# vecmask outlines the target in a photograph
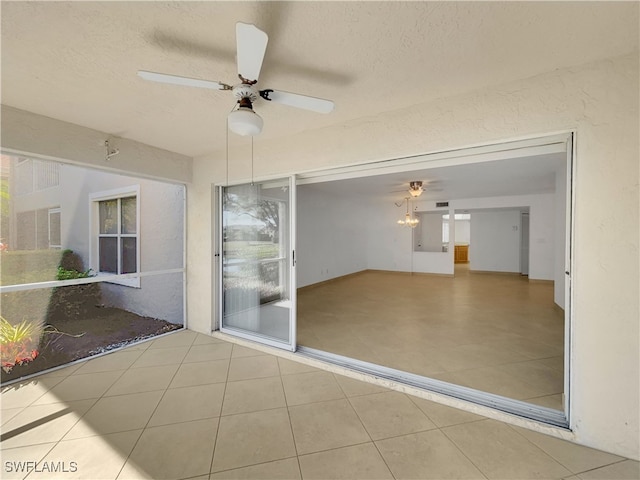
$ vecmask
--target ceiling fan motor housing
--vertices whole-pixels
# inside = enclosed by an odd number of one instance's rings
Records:
[[[235,86],[232,89],[233,94],[238,101],[240,101],[246,98],[252,103],[256,101],[259,97],[259,90],[253,85],[243,83]]]

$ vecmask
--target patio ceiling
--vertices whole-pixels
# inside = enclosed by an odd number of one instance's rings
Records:
[[[260,101],[255,110],[265,119],[265,129],[257,140],[282,138],[304,131],[314,131],[416,104],[532,76],[559,68],[626,54],[637,50],[637,2],[5,2],[1,4],[2,24],[2,104],[14,107],[191,156],[204,155],[223,148],[225,140],[225,118],[235,103],[229,93],[150,83],[138,78],[135,71],[143,69],[233,83],[236,77],[235,52],[235,22],[254,23],[269,34],[269,43],[259,86],[333,99],[337,109],[327,116]],[[232,145],[243,140],[231,134]]]

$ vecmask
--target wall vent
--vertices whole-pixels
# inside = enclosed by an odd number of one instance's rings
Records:
[[[449,202],[447,201],[443,202],[436,202],[436,207],[447,207],[449,206]]]

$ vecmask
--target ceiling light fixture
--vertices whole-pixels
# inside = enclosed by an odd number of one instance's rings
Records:
[[[251,107],[239,106],[238,108],[230,113],[228,117],[228,124],[231,131],[242,136],[253,136],[257,135],[261,132],[263,125],[263,120],[259,115],[255,113]]]
[[[412,197],[416,198],[420,196],[422,194],[423,190],[422,186],[423,182],[421,181],[411,181],[409,185],[410,187],[409,192]]]
[[[397,221],[397,224],[405,227],[416,228],[420,220],[412,217],[409,211],[409,203],[410,197],[405,197],[406,205],[406,213],[404,218]],[[401,205],[395,204],[399,206]]]

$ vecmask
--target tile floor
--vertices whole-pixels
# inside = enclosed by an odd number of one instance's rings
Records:
[[[640,467],[637,462],[553,438],[269,354],[190,331],[182,331],[43,375],[2,390],[2,478],[54,479],[122,479],[145,478],[205,479],[460,479],[639,479]]]
[[[564,385],[564,322],[562,310],[553,304],[553,283],[530,282],[520,275],[490,274],[470,274],[468,264],[457,264],[454,278],[374,271],[366,271],[331,282],[299,290],[297,304],[298,345],[309,347],[488,392],[561,410]]]

